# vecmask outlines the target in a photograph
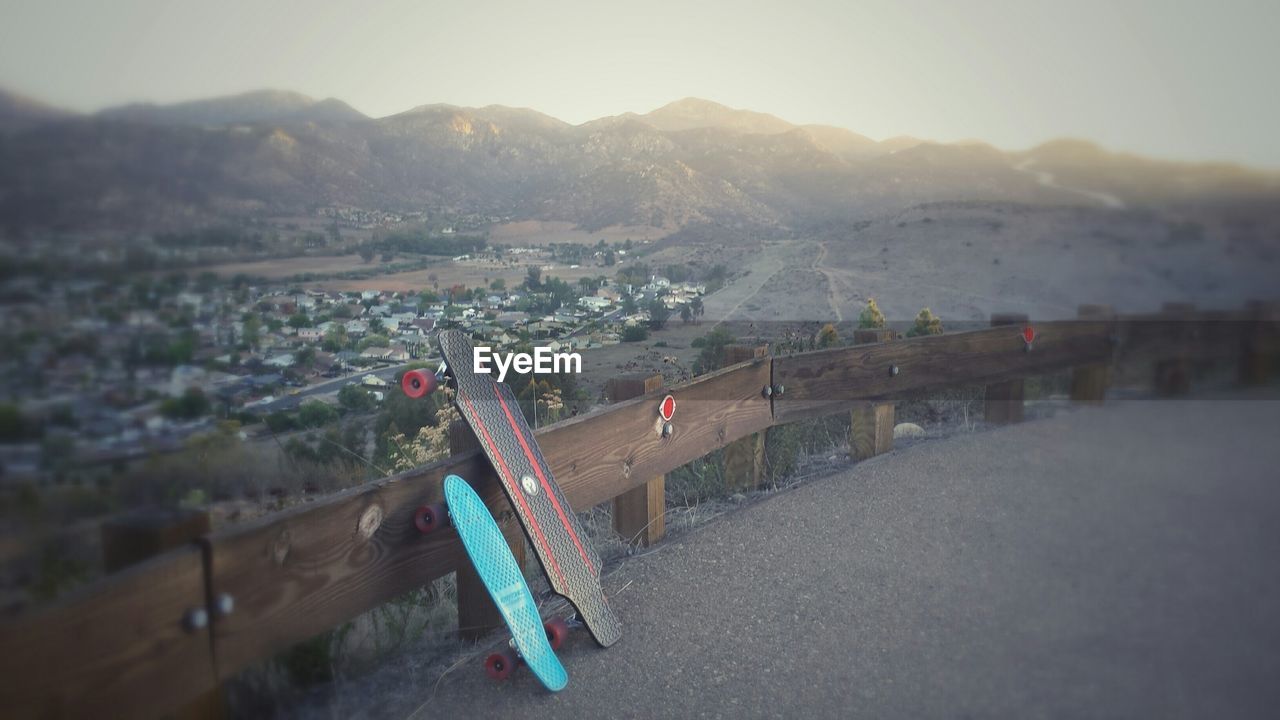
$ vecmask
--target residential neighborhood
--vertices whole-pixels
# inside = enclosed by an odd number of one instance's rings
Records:
[[[649,325],[683,314],[686,320],[699,312],[706,284],[674,281],[655,273],[623,283],[602,275],[571,284],[542,274],[543,265],[531,265],[525,283],[508,289],[500,280],[482,288],[438,281],[418,292],[340,291],[291,283],[228,281],[203,273],[192,279],[184,274],[139,276],[123,283],[86,279],[52,283],[14,277],[0,284],[8,303],[0,329],[11,341],[5,349],[0,404],[5,436],[0,444],[0,483],[47,478],[71,466],[124,462],[182,446],[185,439],[224,420],[237,420],[244,438],[267,430],[260,422],[274,412],[296,408],[304,399],[336,405],[339,390],[353,383],[370,391],[381,403],[398,373],[409,363],[437,363],[432,335],[440,327],[460,328],[498,351],[534,344],[558,351],[578,351],[646,337]],[[538,260],[538,249],[511,248],[507,254]]]

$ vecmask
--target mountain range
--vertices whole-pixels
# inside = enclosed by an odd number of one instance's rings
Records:
[[[377,210],[470,213],[497,218],[569,221],[589,230],[615,225],[647,225],[671,230],[695,224],[796,230],[930,201],[969,201],[1171,207],[1274,201],[1280,193],[1279,176],[1226,163],[1179,163],[1110,152],[1083,140],[1058,140],[1024,151],[1005,151],[980,142],[943,144],[907,137],[878,141],[839,127],[793,124],[777,117],[688,97],[645,114],[628,113],[572,125],[533,110],[492,105],[476,109],[434,103],[382,118],[370,118],[337,99],[316,100],[293,92],[260,91],[233,96],[166,105],[132,104],[86,114],[68,112],[10,93],[0,92],[0,229],[9,234],[104,229],[139,231],[195,226],[232,218],[312,214],[318,206],[346,206]]]

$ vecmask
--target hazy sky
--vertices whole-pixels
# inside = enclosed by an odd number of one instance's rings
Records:
[[[789,121],[841,125],[876,138],[907,134],[945,141],[978,138],[1015,150],[1058,136],[1088,137],[1109,147],[1167,157],[1234,160],[1280,168],[1279,2],[1085,1],[789,0],[775,3],[749,0],[418,1],[116,0],[85,2],[0,0],[0,86],[81,111],[138,99],[165,102],[270,87],[341,99],[377,117],[431,102],[528,106],[574,123],[630,110],[643,112],[684,96],[696,96],[779,115]]]

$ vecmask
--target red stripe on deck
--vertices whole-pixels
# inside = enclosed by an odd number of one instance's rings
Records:
[[[493,387],[504,412],[512,429],[520,443],[528,461],[532,466],[542,485],[547,495],[551,500],[555,508],[589,570],[593,575],[596,571],[593,564],[576,534],[573,530],[567,517],[548,481],[542,472],[536,457],[526,440],[520,426],[516,422],[510,409],[504,399],[496,382]]]
[[[519,484],[517,480],[503,460],[497,445],[489,434],[480,416],[469,399],[465,394],[459,393],[459,397],[465,402],[473,417],[475,425],[480,431],[489,446],[493,451],[492,456],[496,459],[499,471],[509,479],[508,485],[511,489],[510,495],[515,498],[523,510],[529,526],[534,532],[539,540],[542,547],[547,548],[547,556],[554,571],[559,578],[563,586],[567,587],[568,583],[556,560],[548,542],[542,532],[535,515],[526,503]]]

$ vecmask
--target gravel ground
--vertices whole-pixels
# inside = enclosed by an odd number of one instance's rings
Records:
[[[551,696],[526,672],[501,685],[483,678],[480,660],[500,637],[442,663],[417,662],[411,652],[364,679],[333,685],[293,709],[306,717],[639,717],[1060,716],[1265,717],[1280,701],[1280,615],[1280,576],[1273,561],[1280,549],[1280,446],[1272,440],[1280,421],[1280,402],[1223,397],[1184,401],[1126,401],[1103,408],[1072,409],[1011,427],[903,445],[892,453],[755,500],[618,565],[603,581],[627,630],[617,647],[601,651],[581,632],[559,653],[572,678],[566,691]]]

